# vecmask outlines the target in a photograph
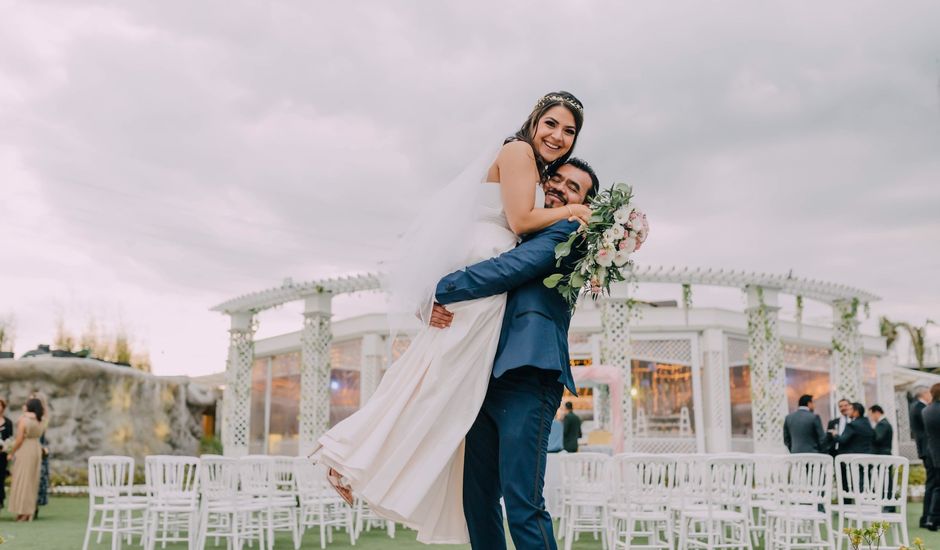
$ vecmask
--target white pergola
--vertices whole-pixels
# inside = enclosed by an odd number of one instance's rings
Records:
[[[778,319],[780,293],[829,304],[833,310],[832,367],[833,388],[837,395],[855,401],[863,401],[862,346],[857,315],[860,307],[880,299],[871,293],[844,285],[783,275],[738,271],[647,266],[633,268],[629,283],[665,283],[740,288],[747,295],[748,351],[750,367],[754,444],[755,452],[782,451],[781,437],[783,420],[787,412],[785,373]],[[247,455],[249,440],[250,386],[257,315],[262,311],[290,302],[304,300],[304,321],[301,342],[301,387],[300,392],[299,451],[303,456],[312,451],[319,436],[328,429],[332,297],[340,294],[381,289],[379,274],[360,275],[295,283],[287,279],[283,285],[233,298],[211,309],[231,316],[231,328],[223,411],[222,437],[226,455]],[[611,296],[598,299],[602,325],[600,362],[624,369],[625,386],[621,402],[623,429],[624,450],[633,449],[631,391],[630,310],[629,284],[618,284]],[[729,392],[729,385],[721,330],[705,329],[702,341],[703,375],[714,392]],[[374,349],[362,368],[362,400],[366,399],[378,383],[382,366]],[[878,389],[880,395],[895,396],[891,368],[878,368]],[[711,425],[720,430],[730,425],[729,410],[714,410]],[[885,399],[884,404],[888,418],[895,418],[895,399]],[[374,348],[381,344],[369,341]]]

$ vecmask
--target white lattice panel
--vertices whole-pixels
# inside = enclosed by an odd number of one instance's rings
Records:
[[[896,427],[899,435],[899,439],[902,443],[907,442],[912,442],[910,423],[910,410],[906,391],[900,391],[895,393]]]
[[[327,430],[329,422],[330,390],[330,361],[331,324],[329,314],[317,312],[304,314],[304,326],[301,339],[301,388],[299,434],[302,450],[313,447],[318,438]]]
[[[846,300],[833,301],[833,373],[835,392],[840,399],[847,399],[853,402],[863,402],[865,397],[862,380],[862,346],[858,328],[859,322],[851,315],[852,303]]]
[[[693,436],[692,438],[636,438],[634,441],[634,452],[643,453],[668,454],[675,453],[698,453],[696,440]]]
[[[619,298],[606,298],[600,302],[601,319],[603,332],[601,342],[601,362],[608,365],[614,365],[621,368],[623,379],[622,399],[620,405],[622,418],[623,432],[620,436],[623,440],[623,452],[632,452],[632,439],[630,426],[633,426],[632,382],[629,317],[630,311],[627,300]]]
[[[224,453],[229,456],[241,456],[248,453],[251,405],[251,375],[254,347],[253,339],[254,329],[250,322],[248,329],[230,329],[230,341],[223,408],[224,415],[223,448]]]
[[[747,309],[752,405],[752,417],[755,451],[760,452],[771,452],[781,449],[783,422],[787,412],[785,371],[778,324],[778,307],[752,305]]]
[[[692,365],[692,348],[691,341],[687,338],[682,339],[634,339],[630,342],[631,358],[664,363],[688,365]]]

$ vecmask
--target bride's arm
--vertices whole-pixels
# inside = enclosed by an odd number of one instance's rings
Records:
[[[587,222],[591,214],[590,209],[583,205],[569,205],[564,208],[535,208],[535,187],[539,181],[533,149],[526,142],[514,141],[503,146],[496,159],[500,182],[502,203],[510,229],[518,235],[529,234],[545,228],[559,221],[575,217]]]

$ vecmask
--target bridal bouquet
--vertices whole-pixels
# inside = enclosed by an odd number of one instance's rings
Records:
[[[594,298],[601,292],[609,292],[611,283],[625,280],[625,273],[632,264],[630,255],[641,248],[648,235],[649,229],[646,214],[634,207],[631,203],[633,197],[631,187],[623,183],[619,183],[601,192],[589,203],[593,213],[588,224],[573,232],[567,241],[558,244],[555,249],[556,266],[561,266],[564,258],[570,255],[573,249],[582,246],[586,247],[586,254],[574,264],[573,270],[567,273],[555,273],[543,281],[548,288],[556,288],[571,306],[576,302],[582,288],[590,289]]]

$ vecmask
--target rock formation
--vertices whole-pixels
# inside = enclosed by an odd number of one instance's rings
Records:
[[[198,455],[204,414],[214,414],[217,397],[215,390],[192,382],[187,377],[161,377],[97,360],[42,356],[15,360],[7,359],[0,360],[0,395],[8,401],[7,417],[16,420],[30,392],[37,389],[48,396],[51,419],[46,435],[49,443],[51,467],[85,469],[88,456],[111,454],[133,456],[141,465],[144,456],[151,454]]]

